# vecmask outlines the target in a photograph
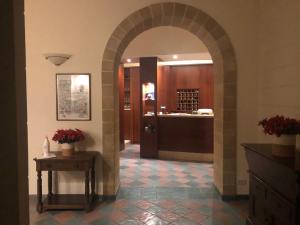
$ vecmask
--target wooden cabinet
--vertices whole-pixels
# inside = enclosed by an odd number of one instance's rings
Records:
[[[189,152],[192,153],[213,153],[213,127],[214,121],[213,117],[196,117],[188,116],[184,117],[168,116],[160,115],[158,118],[158,149],[161,151]]]
[[[249,164],[249,168],[250,178],[249,183],[250,187],[249,200],[249,215],[247,221],[248,224],[255,225],[300,225],[300,193],[299,189],[300,173],[298,165],[299,165],[300,155],[296,154],[296,158],[280,158],[272,156],[272,145],[264,145],[246,144],[245,146],[247,160]]]

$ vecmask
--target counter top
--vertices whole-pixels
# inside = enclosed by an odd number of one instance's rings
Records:
[[[212,118],[215,116],[213,115],[204,115],[196,114],[180,113],[171,113],[169,114],[158,114],[158,117],[179,117],[194,118]]]

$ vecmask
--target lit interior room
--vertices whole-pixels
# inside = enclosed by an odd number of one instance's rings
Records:
[[[205,45],[195,36],[179,28],[159,27],[145,32],[132,41],[124,53],[119,72],[120,114],[120,127],[121,149],[125,148],[124,143],[137,144],[136,148],[140,147],[140,157],[145,158],[153,158],[207,162],[213,161],[213,86],[213,61]],[[169,41],[172,36],[174,41]]]
[[[128,1],[114,0],[12,0],[0,2],[0,37],[1,105],[1,152],[0,156],[1,196],[0,225],[272,225],[299,225],[300,217],[300,75],[300,0],[254,0],[250,1],[230,0],[132,0]]]

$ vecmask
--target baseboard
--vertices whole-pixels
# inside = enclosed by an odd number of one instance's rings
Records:
[[[37,201],[37,195],[35,194],[30,194],[29,196],[29,200],[32,201]],[[97,201],[101,199],[101,195],[96,194],[95,196],[95,200],[97,200]],[[47,195],[42,195],[42,197],[43,199],[47,197]]]
[[[236,201],[249,200],[249,195],[221,195],[222,200],[225,201]]]
[[[215,190],[217,191],[223,201],[236,201],[249,200],[249,195],[238,195],[240,194],[232,195],[227,195],[221,194],[215,185],[214,186]]]
[[[209,163],[213,162],[213,154],[211,153],[200,153],[184,152],[166,151],[161,151],[160,149],[159,154],[159,159],[168,160],[184,161],[193,162],[205,162]]]
[[[101,198],[99,198],[103,201],[115,201],[116,200],[120,190],[120,184],[118,184],[117,190],[115,195],[101,195]]]
[[[117,199],[117,195],[100,195],[100,201],[115,201]]]
[[[30,194],[29,196],[29,200],[32,201],[36,201],[37,199],[37,195],[35,194]],[[43,198],[47,196],[45,195],[43,195]]]
[[[115,195],[100,195],[96,194],[95,197],[96,201],[114,201],[116,200],[120,189],[120,185],[118,185],[117,191]],[[37,195],[35,194],[30,194],[29,196],[29,200],[32,201],[37,201]],[[43,195],[42,197],[43,199],[47,197],[47,195]]]

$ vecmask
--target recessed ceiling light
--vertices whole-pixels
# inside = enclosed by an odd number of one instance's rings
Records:
[[[127,62],[130,63],[133,61],[131,59],[127,59]]]
[[[173,55],[173,59],[178,59],[178,55]]]

